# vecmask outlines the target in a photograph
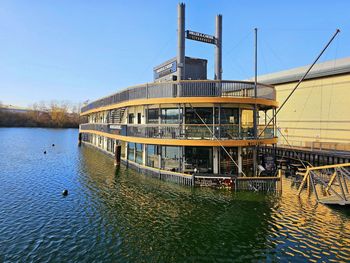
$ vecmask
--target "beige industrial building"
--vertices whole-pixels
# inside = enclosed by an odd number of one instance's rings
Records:
[[[300,85],[288,102],[279,113],[277,119],[277,125],[284,136],[279,135],[279,146],[288,146],[287,140],[294,147],[304,147],[314,149],[318,149],[346,151],[350,151],[350,57],[316,64],[305,80]],[[309,66],[305,66],[275,73],[259,76],[258,81],[262,83],[275,85],[277,94],[277,100],[280,106],[304,74]],[[264,120],[264,115],[259,117]]]

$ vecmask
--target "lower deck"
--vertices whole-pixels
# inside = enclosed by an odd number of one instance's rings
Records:
[[[252,148],[248,149],[244,147],[224,147],[235,161],[237,165],[218,147],[207,147],[167,146],[152,145],[120,142],[120,146],[116,141],[96,135],[86,134],[81,139],[84,144],[90,145],[116,158],[119,156],[120,162],[126,166],[143,174],[163,180],[189,186],[222,187],[238,190],[259,191],[274,192],[279,190],[281,185],[281,177],[253,177],[252,174]],[[242,173],[237,172],[241,169]]]
[[[173,172],[188,174],[198,173],[199,174],[208,174],[234,176],[253,176],[253,155],[254,147],[245,147],[241,146],[233,147],[225,147],[225,149],[219,146],[173,146],[125,142],[94,134],[82,133],[81,140],[89,143],[112,154],[128,161],[152,168]],[[269,166],[265,164],[264,167]]]

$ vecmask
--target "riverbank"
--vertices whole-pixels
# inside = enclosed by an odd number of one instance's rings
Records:
[[[79,126],[81,119],[78,113],[72,113],[62,112],[58,113],[46,112],[37,112],[33,111],[23,112],[11,112],[0,109],[0,127],[29,127],[52,128],[79,128]]]

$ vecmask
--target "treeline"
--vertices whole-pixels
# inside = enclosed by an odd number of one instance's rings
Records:
[[[13,109],[7,108],[0,105],[0,127],[39,127],[62,128],[78,128],[82,120],[79,115],[80,111],[80,104],[72,104],[68,102],[61,102],[53,101],[49,103],[43,102],[32,104],[28,111],[24,111]]]

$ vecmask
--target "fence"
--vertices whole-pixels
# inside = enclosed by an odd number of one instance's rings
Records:
[[[153,98],[185,97],[254,97],[254,82],[234,81],[214,81],[202,80],[200,81],[184,81],[160,83],[149,83],[131,87],[119,92],[92,102],[81,109],[81,113],[97,108],[126,101],[138,99]],[[257,87],[257,97],[271,100],[275,100],[276,96],[275,88],[272,86],[259,83]]]
[[[94,130],[114,134],[120,134],[125,136],[149,138],[179,139],[202,139],[213,140],[213,131],[216,138],[221,139],[229,139],[233,140],[237,139],[254,139],[253,134],[253,127],[243,127],[239,128],[239,125],[219,125],[189,124],[138,124],[120,125],[120,130],[110,128],[116,126],[115,124],[106,124],[89,123],[85,124],[80,124],[80,130]],[[274,138],[273,127],[269,126],[262,135],[261,138]]]

